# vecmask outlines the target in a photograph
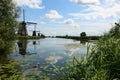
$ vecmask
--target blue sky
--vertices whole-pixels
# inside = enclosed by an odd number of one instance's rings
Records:
[[[114,24],[115,21],[116,23],[119,19],[120,13],[120,0],[13,0],[17,5],[17,6],[21,7],[21,11],[23,9],[25,9],[26,21],[30,21],[35,22],[39,25],[37,25],[37,30],[46,35],[54,35],[52,36],[61,35],[72,35],[77,36],[82,32],[86,32],[88,36],[89,35],[95,35],[93,36],[100,35],[101,35],[109,30]],[[27,26],[27,28],[29,35],[31,35],[31,31],[29,30],[33,30],[34,27],[32,26]],[[21,21],[23,20],[22,18],[22,14],[21,14],[19,19],[17,20]]]

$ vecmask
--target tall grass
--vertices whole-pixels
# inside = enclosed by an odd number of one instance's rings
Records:
[[[107,80],[120,79],[120,39],[117,39],[108,37],[104,36],[106,37],[101,38],[98,42],[92,49],[90,53],[83,58],[82,59],[78,59],[74,57],[72,63],[68,64],[65,68],[65,72],[62,73],[60,78],[58,79],[61,80]]]

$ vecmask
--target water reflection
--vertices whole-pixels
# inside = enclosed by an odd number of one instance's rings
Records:
[[[62,58],[61,56],[50,56],[45,59],[48,63],[52,64],[56,64],[58,61],[59,60],[63,59]]]
[[[27,40],[20,40],[17,42],[19,50],[19,54],[24,55],[26,55],[27,51],[26,53],[27,45]]]
[[[36,41],[33,41],[33,45],[36,45]]]
[[[9,55],[9,59],[17,61],[20,65],[20,71],[24,72],[23,73],[23,76],[25,76],[29,75],[30,72],[30,75],[35,72],[37,71],[42,72],[43,75],[45,71],[41,68],[43,68],[47,65],[49,65],[49,68],[53,68],[51,64],[53,64],[57,66],[62,66],[60,67],[64,66],[64,62],[72,59],[72,55],[73,56],[81,57],[85,55],[87,51],[86,46],[86,42],[80,42],[82,43],[81,45],[79,41],[76,41],[68,39],[51,38],[44,38],[46,39],[34,40],[18,40],[16,44],[17,44],[16,46],[16,50],[14,50],[14,52]],[[17,54],[19,56],[14,56]],[[39,66],[38,64],[40,64],[40,66]],[[40,67],[40,69],[38,68]],[[24,56],[21,56],[22,55]]]
[[[80,44],[81,44],[85,45],[87,41],[85,40],[80,40]]]
[[[74,56],[72,55],[80,50],[79,48],[72,48],[68,50],[69,51],[64,52],[64,55],[70,56]]]
[[[17,43],[19,55],[20,54],[24,56],[25,55],[30,55],[34,53],[35,54],[36,53],[37,45],[40,45],[40,41],[32,40],[34,41],[21,40],[20,39]],[[30,48],[30,45],[33,47],[31,52],[30,50],[29,52],[29,50],[27,51],[28,48]],[[31,42],[33,43],[31,44]],[[29,43],[30,43],[30,44],[27,44]]]

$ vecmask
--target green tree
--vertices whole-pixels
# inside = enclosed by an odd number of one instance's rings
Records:
[[[15,30],[17,22],[16,19],[18,17],[19,13],[19,9],[13,2],[13,0],[0,0],[0,45],[1,43],[0,48],[0,54],[2,50],[3,51],[9,48],[9,45],[10,41],[14,39],[15,35]]]
[[[116,23],[115,24],[111,29],[110,28],[109,35],[113,37],[118,38],[120,37],[120,22]]]
[[[85,32],[81,32],[83,33],[80,33],[81,38],[82,37],[86,37],[86,33]]]

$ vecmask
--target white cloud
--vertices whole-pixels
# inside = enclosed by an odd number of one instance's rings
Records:
[[[51,64],[55,64],[59,61],[57,60],[61,60],[63,58],[60,56],[50,56],[44,59],[47,61],[49,61],[47,62]]]
[[[45,25],[47,23],[43,21],[40,22],[41,25]]]
[[[64,19],[64,24],[66,24],[73,27],[78,28],[80,28],[80,25],[76,23],[75,23],[73,19],[66,19],[65,21]]]
[[[74,56],[72,55],[74,54],[80,50],[80,48],[78,47],[74,48],[72,48],[69,50],[65,52],[64,51],[64,55],[70,56]],[[70,45],[67,47],[72,47]],[[71,45],[74,47],[75,47],[75,45]]]
[[[104,2],[102,3],[109,5],[107,4],[111,5],[118,4],[120,3],[120,0],[104,0]]]
[[[43,9],[45,7],[43,6],[42,5],[42,0],[12,0],[19,6],[27,6],[31,8],[39,9]]]
[[[75,3],[79,5],[83,5],[94,4],[99,4],[99,0],[70,0],[70,1]]]
[[[44,15],[46,16],[44,17],[52,19],[63,18],[63,16],[59,14],[56,10],[52,10],[48,13]]]
[[[120,16],[120,9],[118,9],[120,6],[120,1],[116,0],[105,0],[105,2],[102,2],[98,5],[87,5],[87,6],[83,11],[87,13],[78,13],[80,12],[76,13],[70,13],[69,15],[73,16],[79,18],[77,17],[89,20],[90,19],[95,19],[100,18],[104,19],[109,18],[116,18]],[[105,4],[102,4],[103,3]]]

